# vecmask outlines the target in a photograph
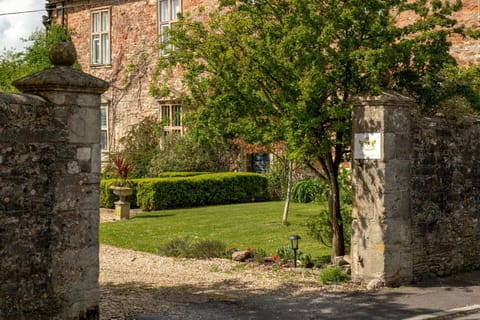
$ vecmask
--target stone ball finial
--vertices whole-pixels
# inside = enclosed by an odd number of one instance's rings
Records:
[[[75,63],[77,56],[76,50],[71,42],[64,41],[60,41],[52,45],[49,51],[49,58],[51,62],[55,66],[71,66]]]

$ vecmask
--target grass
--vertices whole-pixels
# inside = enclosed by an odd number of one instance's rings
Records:
[[[288,225],[281,224],[284,202],[265,202],[258,203],[238,204],[185,209],[165,210],[139,214],[130,220],[105,223],[100,224],[100,243],[141,251],[156,253],[158,248],[168,241],[174,238],[187,236],[200,239],[219,240],[225,243],[228,248],[234,247],[239,249],[256,248],[265,250],[269,255],[273,255],[278,248],[290,245],[288,236],[292,234],[299,234],[302,238],[299,243],[299,250],[304,253],[308,253],[315,257],[331,254],[331,249],[323,246],[318,242],[307,236],[306,229],[303,225],[307,217],[318,214],[323,206],[318,204],[304,204],[292,203],[289,212]]]

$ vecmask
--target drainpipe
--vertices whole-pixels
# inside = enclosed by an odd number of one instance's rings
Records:
[[[61,24],[63,28],[65,26],[64,19],[65,19],[64,14],[65,16],[65,10],[64,1],[62,0],[61,17]]]

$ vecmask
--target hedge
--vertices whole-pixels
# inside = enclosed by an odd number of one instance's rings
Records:
[[[212,173],[208,174],[199,174],[191,176],[185,176],[177,175],[173,177],[136,179],[132,180],[134,186],[134,195],[135,199],[131,199],[132,206],[138,205],[141,209],[146,211],[173,208],[180,208],[209,205],[261,201],[268,200],[267,178],[264,175],[252,173]],[[101,184],[101,207],[112,207],[116,197],[109,189],[111,185],[115,184],[115,180],[104,180]]]

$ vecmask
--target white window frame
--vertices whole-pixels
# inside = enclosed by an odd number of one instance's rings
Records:
[[[111,64],[111,11],[109,7],[104,9],[96,10],[91,12],[90,24],[91,30],[91,34],[90,38],[91,42],[91,65],[98,66]]]
[[[109,113],[108,112],[108,105],[106,104],[102,104],[101,107],[101,111],[100,115],[101,115],[100,119],[101,129],[101,139],[100,144],[102,153],[103,152],[108,152],[109,150],[109,136],[108,123],[109,125],[108,117]]]
[[[173,102],[171,103],[162,103],[160,106],[160,118],[164,125],[163,129],[164,137],[171,133],[183,135],[183,108],[181,104]]]
[[[162,47],[160,54],[163,55],[167,55],[169,50],[173,50],[175,48],[173,46],[168,44],[168,37],[167,30],[173,27],[176,22],[178,22],[178,14],[182,12],[183,0],[158,0],[158,30]],[[165,48],[162,46],[166,44]]]

